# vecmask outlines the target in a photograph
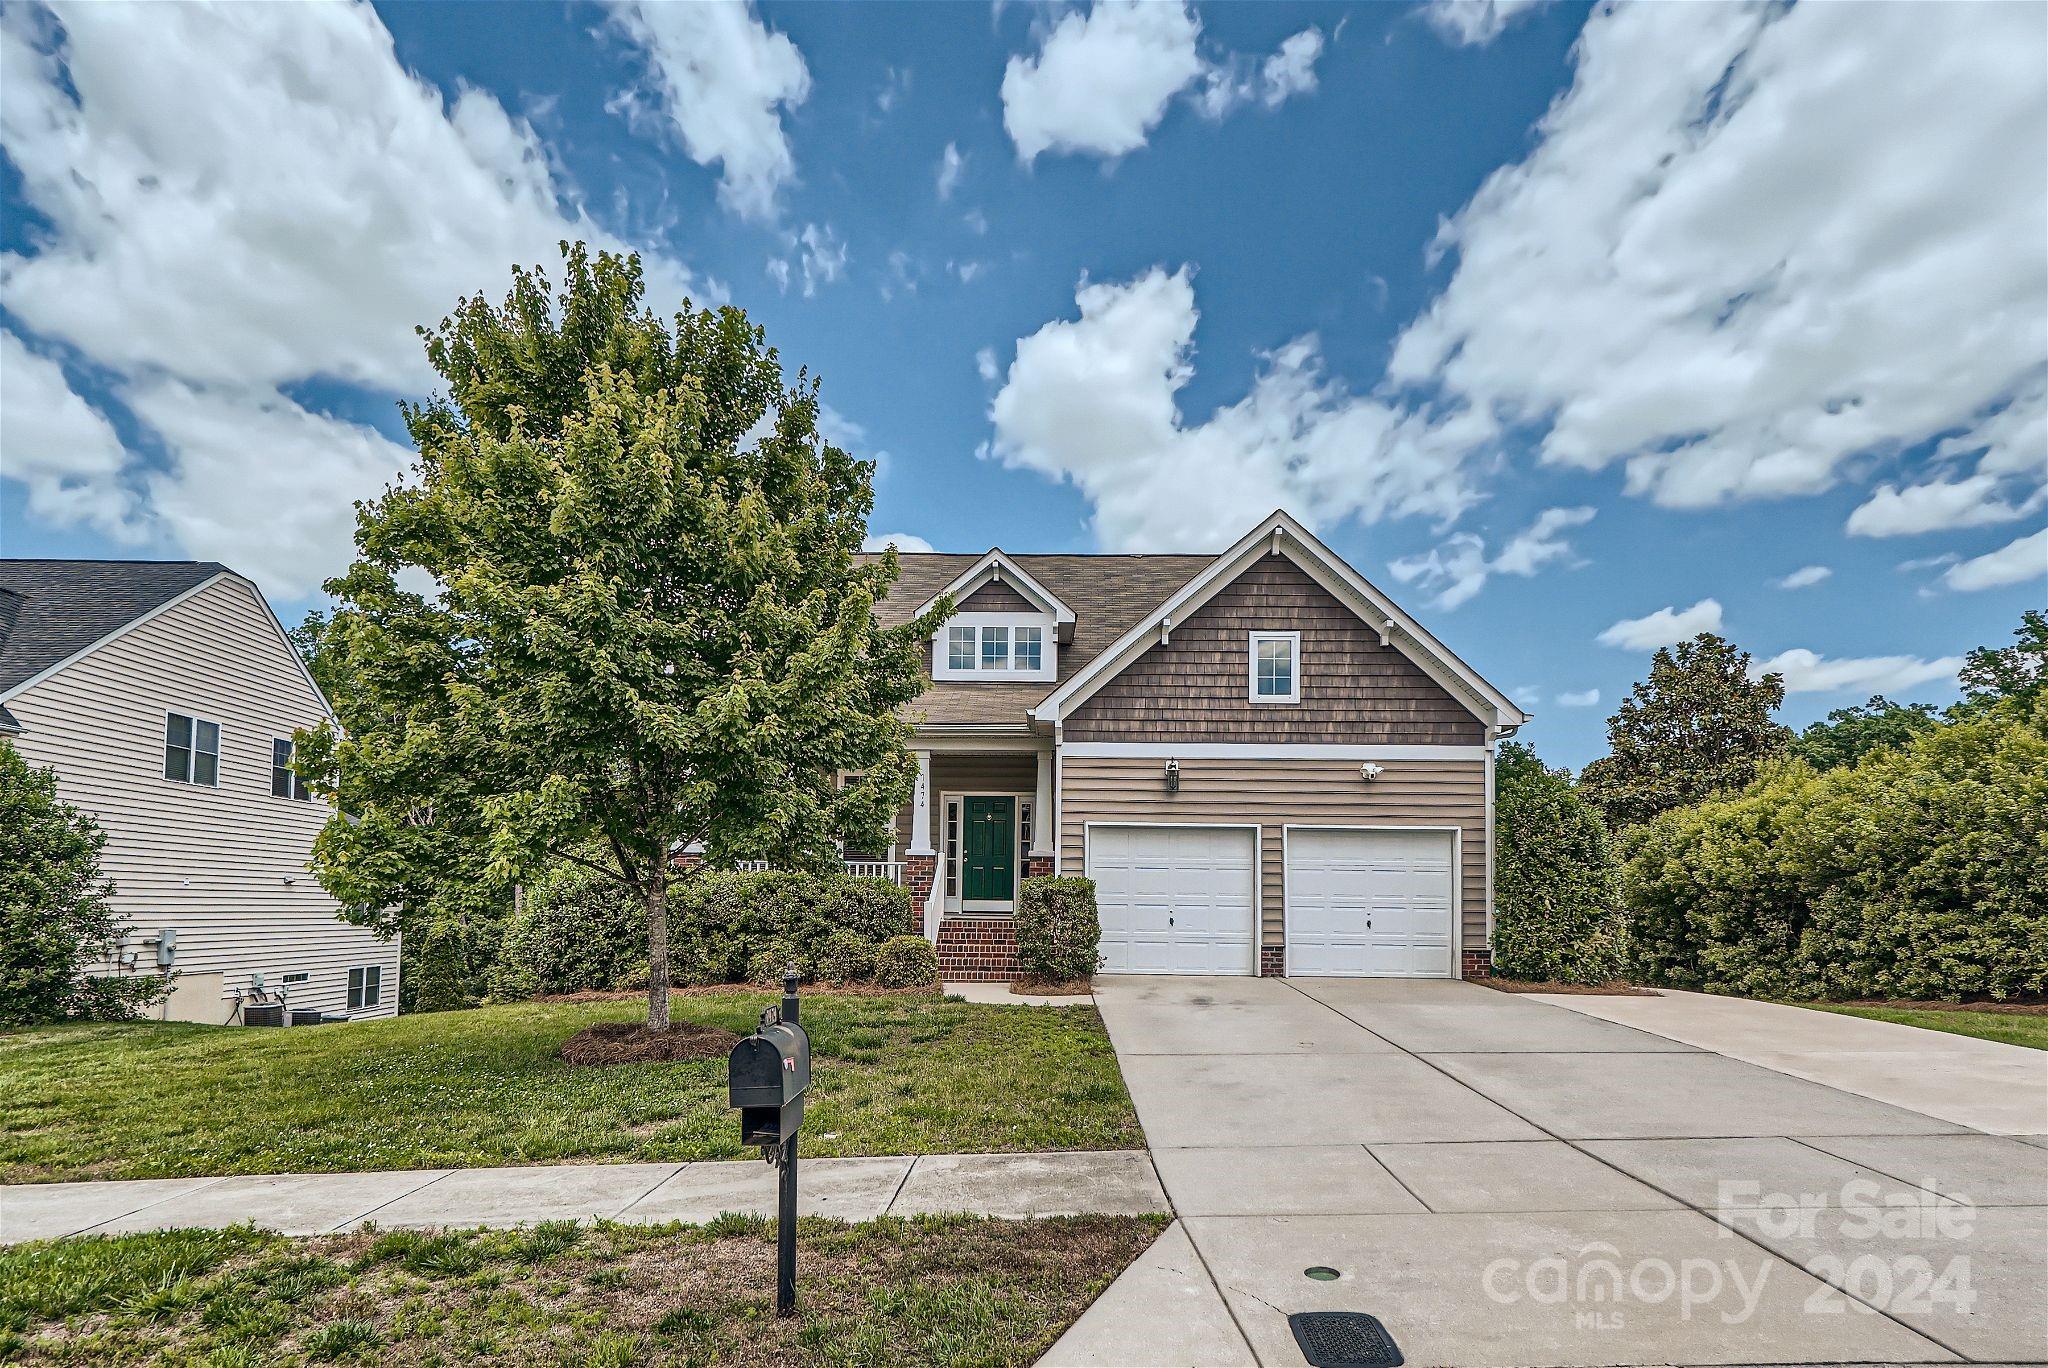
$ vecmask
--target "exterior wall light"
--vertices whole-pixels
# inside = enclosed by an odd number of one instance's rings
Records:
[[[1179,792],[1180,768],[1177,758],[1171,758],[1166,762],[1165,771],[1165,778],[1166,790],[1170,793]]]
[[[1360,766],[1361,779],[1369,783],[1377,779],[1383,772],[1383,767],[1373,762],[1366,762]]]

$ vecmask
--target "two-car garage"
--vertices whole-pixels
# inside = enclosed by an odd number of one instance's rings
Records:
[[[1424,828],[1287,826],[1279,833],[1286,973],[1298,976],[1451,977],[1457,973],[1458,851],[1456,831]],[[1088,875],[1096,881],[1105,973],[1252,974],[1259,972],[1261,868],[1271,836],[1250,825],[1089,824],[1086,837]]]

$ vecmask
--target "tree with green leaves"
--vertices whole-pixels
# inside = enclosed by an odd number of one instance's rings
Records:
[[[902,707],[923,691],[922,652],[938,614],[886,631],[871,611],[898,573],[895,555],[859,560],[874,470],[818,436],[818,383],[805,372],[786,385],[778,355],[738,309],[681,307],[667,320],[644,307],[640,262],[566,245],[559,291],[537,270],[517,270],[502,306],[474,297],[422,337],[448,393],[404,412],[419,457],[411,478],[358,508],[358,561],[328,588],[338,605],[322,639],[339,676],[380,700],[343,736],[311,740],[308,764],[335,792],[341,809],[316,848],[316,868],[360,900],[375,882],[404,883],[411,832],[478,830],[487,879],[501,885],[555,863],[580,865],[624,888],[640,906],[648,940],[650,1028],[669,1027],[668,891],[674,852],[699,842],[712,865],[750,856],[821,868],[842,839],[878,843],[915,779]],[[433,595],[399,586],[407,568],[432,577]],[[438,837],[426,860],[446,859],[449,845]]]
[[[1902,745],[1939,725],[1937,710],[1929,704],[1902,705],[1875,694],[1867,703],[1829,711],[1825,720],[1808,725],[1791,745],[1790,752],[1821,772],[1853,763],[1876,750]]]
[[[1616,829],[1647,821],[1660,813],[1743,787],[1755,777],[1762,762],[1786,750],[1793,733],[1772,718],[1786,697],[1783,676],[1773,672],[1750,678],[1750,655],[1714,633],[1701,633],[1690,641],[1656,651],[1648,679],[1637,684],[1608,723],[1609,754],[1589,764],[1581,776],[1581,789]]]
[[[1526,743],[1506,742],[1499,747],[1495,769],[1497,853],[1495,875],[1496,922],[1492,948],[1494,971],[1510,978],[1589,984],[1610,983],[1629,972],[1629,937],[1620,895],[1618,858],[1599,812],[1581,796],[1568,771],[1547,768]]]
[[[31,1025],[73,1017],[121,1019],[164,994],[170,983],[165,975],[89,978],[86,967],[113,957],[126,930],[109,903],[115,888],[100,872],[99,856],[107,838],[90,815],[57,798],[54,770],[30,765],[7,740],[0,739],[0,1027]]]
[[[1958,677],[1964,695],[1960,710],[1978,709],[2009,699],[2025,706],[2048,692],[2048,613],[2033,608],[2023,612],[2021,625],[2015,629],[2016,644],[2002,648],[1982,647],[1969,651]]]

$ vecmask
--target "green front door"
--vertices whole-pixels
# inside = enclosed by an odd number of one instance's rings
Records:
[[[1010,797],[967,797],[963,804],[962,877],[963,902],[1010,901],[1014,896],[1015,824],[1015,799]]]

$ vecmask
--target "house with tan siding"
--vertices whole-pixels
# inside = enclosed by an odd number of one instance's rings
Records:
[[[948,979],[1005,979],[1016,972],[1010,919],[1020,878],[1044,874],[1085,875],[1097,884],[1105,973],[1479,977],[1491,969],[1494,749],[1530,717],[1291,517],[1276,511],[1221,555],[910,554],[878,615],[888,625],[910,621],[949,595],[955,609],[932,638],[928,688],[913,706],[918,779],[883,868],[906,883]]]
[[[331,718],[330,710],[256,585],[218,563],[0,559],[0,735],[33,764],[54,769],[58,796],[92,814],[107,835],[101,869],[114,883],[113,907],[130,930],[115,961],[92,967],[99,974],[177,971],[174,992],[152,1012],[164,1019],[232,1024],[249,1004],[273,1004],[357,1018],[394,1016],[399,990],[399,943],[338,919],[338,906],[308,870],[312,844],[330,812],[287,769],[293,732]]]

